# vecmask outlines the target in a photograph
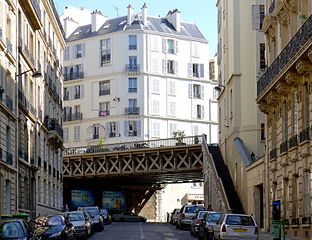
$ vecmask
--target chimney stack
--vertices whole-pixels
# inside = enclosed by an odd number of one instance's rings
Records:
[[[141,7],[142,13],[142,21],[144,25],[147,25],[147,7],[145,2],[142,8]]]
[[[107,18],[107,17],[102,15],[101,11],[96,10],[91,13],[91,24],[92,32],[98,31],[101,26],[106,22]]]
[[[181,28],[180,11],[177,9],[172,10],[174,11],[169,11],[167,15],[167,20],[173,25],[177,32],[180,32]]]
[[[129,4],[128,8],[127,6],[128,10],[127,23],[129,25],[131,25],[134,19],[134,10],[131,4]]]
[[[77,28],[79,24],[72,19],[73,18],[67,17],[63,20],[64,22],[64,27],[65,37],[68,38]]]

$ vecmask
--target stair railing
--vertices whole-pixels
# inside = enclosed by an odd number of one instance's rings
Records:
[[[202,148],[204,153],[203,162],[203,172],[204,172],[208,169],[212,170],[210,172],[212,175],[212,179],[215,179],[215,185],[217,189],[216,189],[221,201],[222,201],[223,205],[225,211],[230,213],[232,210],[230,207],[228,200],[222,181],[217,172],[212,156],[209,151],[208,148],[206,137],[207,136],[203,134],[202,141]]]

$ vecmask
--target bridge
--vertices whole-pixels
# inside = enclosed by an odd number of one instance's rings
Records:
[[[64,202],[70,202],[70,192],[74,189],[90,189],[95,192],[98,197],[96,201],[101,206],[100,194],[102,190],[125,191],[128,207],[138,212],[156,191],[171,183],[194,182],[202,181],[210,179],[208,184],[206,184],[206,188],[212,188],[208,191],[216,196],[209,198],[218,200],[220,205],[219,209],[230,209],[229,205],[227,201],[222,182],[219,177],[207,147],[205,135],[186,137],[178,140],[174,138],[113,144],[101,144],[94,146],[89,146],[70,148],[65,149],[63,153]],[[206,174],[213,176],[213,179],[204,176]],[[204,192],[208,193],[207,189]],[[215,191],[211,190],[213,187]]]

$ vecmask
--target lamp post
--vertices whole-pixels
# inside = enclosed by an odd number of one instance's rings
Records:
[[[16,173],[17,171],[16,178],[16,213],[18,212],[19,208],[19,183],[18,179],[19,171],[19,158],[18,154],[19,142],[19,131],[18,133],[19,127],[19,123],[20,122],[16,121],[16,144],[15,142],[16,150]],[[18,95],[19,86],[18,81],[18,77],[19,77],[27,73],[32,71],[32,77],[34,78],[38,78],[42,76],[41,72],[36,70],[37,69],[30,69],[23,72],[19,73],[15,75],[16,91],[16,113],[18,118],[19,112],[19,107],[18,109],[19,104]]]

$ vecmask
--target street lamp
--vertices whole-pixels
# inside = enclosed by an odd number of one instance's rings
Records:
[[[214,87],[215,90],[219,92],[223,89],[225,89],[225,86],[221,84],[217,85],[219,86]]]
[[[30,69],[28,70],[27,70],[23,72],[16,75],[16,77],[22,76],[23,75],[31,71],[33,71],[32,77],[35,78],[37,78],[42,77],[42,73],[41,72],[36,70],[37,69]]]

